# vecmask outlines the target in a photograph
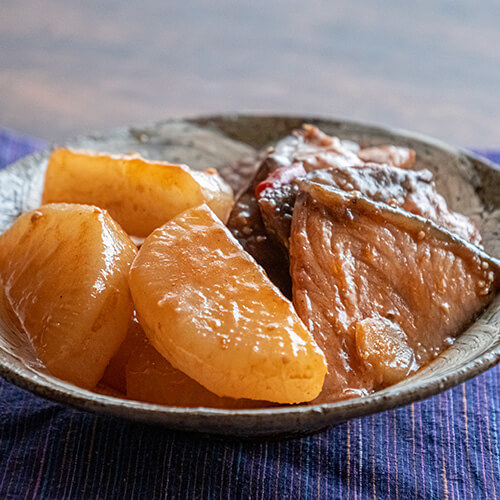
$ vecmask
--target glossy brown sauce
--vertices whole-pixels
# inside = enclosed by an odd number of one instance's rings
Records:
[[[433,225],[430,231],[421,219],[409,216],[401,210],[397,220],[390,220],[382,213],[370,209],[370,205],[361,206],[356,199],[337,194],[319,199],[315,192],[301,192],[295,207],[290,242],[290,254],[294,304],[298,313],[327,356],[329,369],[322,393],[316,402],[334,401],[356,393],[370,392],[401,380],[436,357],[476,316],[490,301],[498,288],[491,271],[499,272],[496,264],[482,258],[472,246],[468,247]]]
[[[320,403],[364,395],[404,379],[439,355],[492,299],[498,288],[498,263],[467,242],[480,245],[481,235],[467,217],[449,210],[444,199],[435,189],[431,172],[412,170],[416,154],[409,149],[390,145],[365,149],[329,136],[314,127],[307,126],[280,142],[261,165],[234,207],[228,225],[244,246],[264,267],[271,278],[291,276],[294,307],[326,355],[329,367],[322,394],[311,403]],[[288,182],[279,182],[282,171],[300,166],[305,174]],[[333,195],[327,191],[318,196],[323,186],[333,188]],[[352,193],[354,197],[343,198],[339,192]],[[366,200],[366,205],[359,209],[359,199]],[[315,185],[314,189],[306,188],[307,181]]]
[[[499,263],[480,250],[481,235],[467,217],[449,210],[444,199],[435,189],[431,173],[426,170],[414,170],[415,154],[411,149],[389,145],[367,148],[329,136],[312,126],[304,126],[261,156],[256,169],[251,158],[220,172],[236,191],[243,187],[226,224],[232,233],[265,270],[269,277],[292,302],[298,315],[326,356],[328,369],[321,394],[310,403],[324,403],[365,395],[402,380],[438,356],[493,298],[500,285]],[[134,335],[129,333],[95,390],[103,393],[174,406],[204,406],[218,408],[254,408],[270,406],[268,402],[219,397],[174,367],[146,341],[141,328],[133,321]],[[111,301],[91,327],[98,330],[114,305]],[[0,292],[0,310],[8,320],[5,298]],[[42,213],[34,212],[31,222],[35,226]]]

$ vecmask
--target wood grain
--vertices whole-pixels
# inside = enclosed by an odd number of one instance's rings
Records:
[[[500,142],[500,47],[499,38],[500,4],[493,0],[479,2],[431,0],[409,3],[396,0],[316,2],[254,0],[250,2],[187,0],[181,2],[101,0],[78,2],[22,0],[2,3],[0,10],[0,124],[58,142],[71,135],[114,126],[175,116],[230,111],[328,115],[414,129],[464,146],[498,146]]]

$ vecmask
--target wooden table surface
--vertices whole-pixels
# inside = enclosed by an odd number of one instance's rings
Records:
[[[322,115],[349,118],[417,130],[463,146],[500,147],[500,3],[496,0],[421,0],[415,3],[398,0],[327,1],[267,0],[236,1],[88,0],[74,3],[63,0],[4,0],[0,6],[0,125],[58,142],[69,136],[125,124],[176,116],[235,111]]]

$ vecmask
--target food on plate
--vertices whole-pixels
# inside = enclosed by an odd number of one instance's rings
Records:
[[[226,221],[233,202],[232,191],[213,168],[203,172],[192,170],[188,166],[163,162],[153,162],[136,155],[115,155],[65,149],[57,149],[51,154],[46,172],[42,203],[62,202],[91,204],[106,209],[128,234],[138,237],[145,237],[158,227],[186,209],[206,203],[222,221]]]
[[[316,170],[308,174],[304,172],[302,176],[296,175],[288,182],[281,184],[275,183],[255,192],[266,230],[272,236],[284,247],[288,250],[292,215],[296,197],[298,192],[297,178],[306,179],[322,184],[335,187],[344,191],[356,191],[373,200],[383,202],[393,206],[397,206],[408,212],[430,219],[440,226],[477,245],[481,244],[481,234],[468,218],[449,209],[445,200],[435,189],[432,173],[428,170],[408,170],[386,165],[368,163],[361,167],[334,167]],[[265,181],[259,184],[267,185]]]
[[[357,153],[358,157],[365,163],[373,163],[389,165],[405,169],[413,168],[415,161],[415,153],[413,150],[403,147],[398,147],[391,145],[386,145],[384,146],[370,147],[362,149]]]
[[[102,378],[96,388],[96,392],[103,394],[151,403],[173,406],[195,407],[200,406],[231,409],[252,408],[271,406],[269,402],[227,398],[222,398],[212,393],[180,371],[175,369],[150,343],[135,316],[130,322],[126,337],[118,350],[109,363]]]
[[[437,356],[476,316],[492,299],[500,283],[499,264],[478,248],[442,229],[432,222],[386,204],[372,201],[357,192],[347,193],[336,188],[304,180],[299,183],[301,190],[294,208],[290,244],[290,269],[293,285],[293,301],[296,310],[327,356],[328,371],[323,390],[317,402],[331,401],[355,394],[366,394],[402,379]]]
[[[273,157],[267,157],[260,166],[245,190],[240,195],[236,201],[230,214],[227,226],[245,250],[257,260],[271,280],[282,292],[286,297],[291,298],[291,282],[288,270],[287,256],[282,251],[280,245],[269,236],[265,227],[255,194],[255,189],[260,182],[266,179],[275,168],[275,163]]]
[[[327,168],[364,167],[365,161],[357,155],[363,150],[355,143],[327,135],[316,127],[305,124],[301,130],[296,130],[276,144],[265,157],[248,186],[236,199],[228,221],[228,227],[245,249],[262,265],[273,282],[290,298],[291,286],[288,269],[289,264],[287,251],[282,249],[288,246],[287,238],[296,190],[293,180],[307,173]],[[387,159],[396,162],[388,165],[411,167],[415,158],[414,151],[404,148],[395,148],[398,154],[388,146],[378,146],[375,150],[380,150]],[[401,158],[408,158],[404,163]]]
[[[403,210],[426,218],[434,222],[441,227],[476,245],[481,245],[481,235],[470,219],[449,209],[445,200],[436,190],[432,173],[428,170],[407,170],[387,165],[380,165],[368,163],[361,168],[334,168],[316,171],[306,177],[312,181],[337,188],[347,192],[355,191],[376,202],[382,202],[394,207],[399,207]]]
[[[276,170],[263,181],[259,183],[255,189],[254,194],[262,220],[264,228],[270,238],[280,245],[285,252],[286,257],[288,255],[289,239],[293,210],[298,190],[296,179],[306,177],[307,175],[301,163],[292,166],[280,168]]]
[[[433,175],[411,149],[394,145],[370,146],[335,137],[306,124],[268,149],[255,154],[259,164],[233,206],[232,189],[211,169],[201,173],[183,165],[148,161],[136,155],[124,156],[60,149],[51,155],[45,178],[43,202],[55,202],[23,215],[0,238],[0,320],[8,331],[27,334],[40,358],[54,375],[101,394],[172,406],[237,409],[258,408],[280,404],[327,403],[371,393],[407,378],[444,351],[493,299],[500,286],[500,262],[484,252],[480,233],[468,217],[452,211],[435,187]],[[139,253],[126,233],[144,240]],[[244,185],[237,178],[232,187]]]
[[[236,399],[218,396],[211,392],[179,370],[175,369],[144,337],[144,341],[134,350],[126,367],[126,393],[128,398],[146,402],[171,406],[194,407],[204,406],[205,407],[231,409],[256,408],[270,406],[270,403],[256,401],[245,399]]]
[[[294,311],[291,303],[283,297],[252,258],[245,252],[226,228],[207,206],[205,205],[184,212],[153,232],[144,242],[130,271],[130,287],[140,322],[153,346],[174,366],[218,396],[264,400],[280,403],[297,403],[309,401],[320,393],[326,371],[324,355]]]
[[[118,391],[102,382],[100,382],[93,388],[93,392],[100,394],[117,398],[126,398],[125,394],[120,391]]]
[[[30,339],[40,359],[52,374],[86,388],[93,388],[102,376],[106,366],[123,341],[132,312],[132,302],[127,282],[128,271],[136,253],[136,247],[124,232],[106,212],[96,207],[66,204],[50,204],[21,215],[9,229],[0,236],[0,275],[6,300]]]
[[[354,326],[356,353],[376,374],[378,385],[384,387],[398,382],[419,368],[415,360],[415,354],[408,341],[407,335],[401,327],[389,319],[378,316],[373,316],[356,322]]]
[[[126,394],[126,367],[131,357],[135,351],[143,345],[146,340],[143,330],[134,314],[131,319],[124,340],[117,351],[111,359],[106,369],[100,382],[105,386],[119,393]]]

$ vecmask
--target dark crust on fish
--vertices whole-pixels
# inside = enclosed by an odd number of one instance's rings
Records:
[[[439,225],[478,246],[481,244],[481,237],[479,232],[469,219],[461,214],[449,210],[445,200],[435,189],[432,173],[427,170],[408,170],[387,165],[367,164],[362,167],[337,167],[312,171],[302,178],[325,185],[329,185],[345,191],[358,191],[367,198],[401,208],[406,211],[431,219]],[[292,215],[298,188],[296,182],[277,187],[264,190],[259,197],[258,201],[265,227],[269,234],[288,251]]]
[[[500,262],[475,246],[428,220],[383,203],[375,202],[359,195],[302,179],[298,183],[301,189],[294,212],[290,244],[291,272],[293,283],[293,299],[296,310],[327,356],[329,370],[322,393],[315,402],[328,402],[368,393],[383,387],[383,379],[374,367],[359,357],[355,332],[361,321],[371,318],[388,320],[404,331],[415,354],[416,368],[425,365],[446,348],[461,331],[470,324],[493,298],[500,285]]]
[[[236,201],[230,214],[227,226],[246,251],[251,254],[264,269],[272,282],[278,286],[285,296],[291,297],[291,281],[288,269],[288,256],[279,245],[268,235],[262,219],[257,200],[254,194],[255,187],[280,165],[273,157],[268,157],[262,163],[256,172],[252,180]]]
[[[476,245],[481,245],[481,234],[468,218],[449,209],[445,200],[435,189],[432,173],[428,170],[409,170],[387,165],[367,164],[361,168],[335,168],[318,171],[308,174],[307,178],[318,183],[335,187],[347,192],[352,191],[359,191],[361,195],[374,201],[386,203],[391,206],[395,206],[407,212],[427,218],[435,222],[439,226]]]
[[[292,222],[293,210],[299,189],[296,183],[292,183],[284,185],[276,189],[272,188],[265,190],[259,198],[258,203],[265,228],[270,236],[280,245],[288,251],[291,224]]]
[[[374,181],[363,194],[369,197],[371,190],[375,200],[398,205],[411,212],[432,218],[439,224],[478,245],[481,241],[479,232],[466,217],[448,210],[445,200],[435,191],[431,172],[409,170],[415,159],[414,151],[394,146],[380,146],[358,150],[348,143],[327,135],[315,127],[304,124],[303,130],[297,130],[277,143],[275,148],[267,151],[267,155],[261,163],[247,187],[238,197],[228,220],[228,228],[243,246],[263,267],[272,281],[279,287],[286,296],[291,297],[291,285],[288,254],[290,230],[294,206],[299,187],[293,182],[281,184],[275,180],[298,166],[309,173],[304,178],[311,178],[326,184],[330,183],[349,191],[348,172],[351,171],[353,189],[363,190],[362,185],[368,181]],[[364,163],[360,158],[363,154],[396,162],[401,168],[390,165]],[[364,174],[363,169],[381,170],[383,176],[376,173]],[[274,182],[262,182],[269,178]],[[386,184],[388,192],[384,194]]]
[[[378,217],[385,221],[417,234],[423,231],[427,234],[431,234],[434,238],[447,244],[453,243],[459,251],[461,256],[469,256],[472,252],[494,267],[498,280],[500,267],[500,260],[489,255],[485,251],[437,224],[431,220],[418,215],[407,212],[399,208],[384,203],[371,200],[357,192],[348,192],[329,186],[325,186],[305,179],[298,181],[300,189],[311,194],[313,198],[324,204],[349,204],[358,211]]]
[[[329,136],[313,126],[304,124],[302,130],[295,130],[288,136],[279,141],[274,148],[270,149],[247,186],[237,198],[230,215],[227,225],[230,230],[242,245],[264,268],[270,278],[287,296],[291,296],[291,282],[288,269],[289,264],[288,260],[287,243],[285,235],[290,228],[292,204],[288,212],[286,207],[283,213],[286,220],[280,228],[275,228],[268,218],[271,214],[272,206],[267,204],[268,209],[263,219],[255,193],[256,186],[278,168],[285,168],[292,165],[295,157],[301,158],[305,151],[309,155],[312,162],[316,161],[316,155],[326,151],[337,152],[339,159],[343,153],[356,160],[357,144],[347,141],[341,141],[337,138]],[[290,201],[293,205],[293,193],[290,193]]]

